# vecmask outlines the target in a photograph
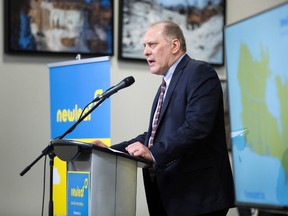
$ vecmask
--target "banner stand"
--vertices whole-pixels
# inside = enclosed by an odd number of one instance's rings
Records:
[[[76,60],[60,62],[48,64],[50,79],[50,106],[51,140],[61,136],[71,140],[80,141],[89,143],[93,140],[98,139],[102,140],[106,145],[110,146],[110,99],[108,99],[92,113],[94,107],[97,103],[93,103],[86,107],[86,105],[110,87],[110,60],[108,56],[94,58],[82,59],[80,54],[77,54]],[[54,216],[60,216],[67,215],[67,188],[66,184],[67,180],[67,164],[61,160],[56,156],[54,161],[53,178],[53,186]],[[80,125],[79,119],[82,112],[86,117],[82,120]],[[75,123],[78,128],[72,128]]]

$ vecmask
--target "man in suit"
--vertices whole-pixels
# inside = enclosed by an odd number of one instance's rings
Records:
[[[163,76],[166,86],[159,89],[153,102],[149,127],[147,131],[133,139],[111,146],[115,149],[125,151],[131,155],[144,158],[153,162],[152,168],[144,168],[143,173],[145,189],[149,212],[151,216],[184,216],[203,215],[224,216],[234,204],[234,198],[233,181],[226,142],[224,123],[223,98],[221,84],[215,71],[211,66],[204,62],[191,59],[186,53],[186,44],[182,31],[178,25],[168,20],[151,25],[144,37],[144,53],[152,74]],[[159,105],[160,89],[165,89],[163,104],[159,114]],[[99,141],[93,141],[98,146],[104,145]]]

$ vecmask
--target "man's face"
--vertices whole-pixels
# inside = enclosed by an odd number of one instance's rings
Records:
[[[145,56],[149,66],[152,74],[163,75],[165,75],[170,66],[172,65],[174,60],[172,50],[172,43],[168,41],[164,38],[163,33],[163,26],[161,25],[156,25],[148,30],[144,36],[144,52],[143,52]]]

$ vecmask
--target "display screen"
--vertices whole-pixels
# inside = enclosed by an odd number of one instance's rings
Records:
[[[288,210],[288,4],[284,3],[256,15],[227,26],[224,30],[227,77],[228,90],[233,167],[235,184],[236,200],[236,204],[240,205],[280,210]]]

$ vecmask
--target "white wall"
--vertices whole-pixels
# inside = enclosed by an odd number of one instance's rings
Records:
[[[19,173],[29,164],[40,155],[42,150],[48,145],[50,133],[49,104],[49,81],[47,64],[72,59],[61,57],[34,57],[5,55],[3,41],[4,37],[3,32],[0,36],[0,78],[0,143],[1,147],[0,156],[0,216],[29,216],[40,215],[41,211],[42,187],[44,159],[40,160],[25,176],[20,177]],[[145,63],[118,62],[117,58],[118,36],[118,1],[114,1],[115,5],[115,42],[114,47],[115,55],[111,59],[111,83],[115,84],[124,78],[131,75],[136,79],[135,84],[113,96],[111,101],[112,107],[111,115],[112,123],[112,142],[114,143],[138,134],[146,129],[150,110],[151,101],[160,81],[158,77],[151,75]],[[286,0],[227,0],[226,12],[227,16],[226,23],[229,24],[283,2]],[[139,171],[138,193],[137,200],[137,216],[148,216],[147,208],[144,196],[141,172]],[[233,208],[229,213],[230,216],[238,215]],[[225,74],[225,68],[215,68]],[[47,215],[48,196],[47,195],[45,210]],[[3,22],[0,22],[0,29],[4,32]],[[3,0],[0,6],[3,12]],[[47,188],[49,182],[47,177]]]

